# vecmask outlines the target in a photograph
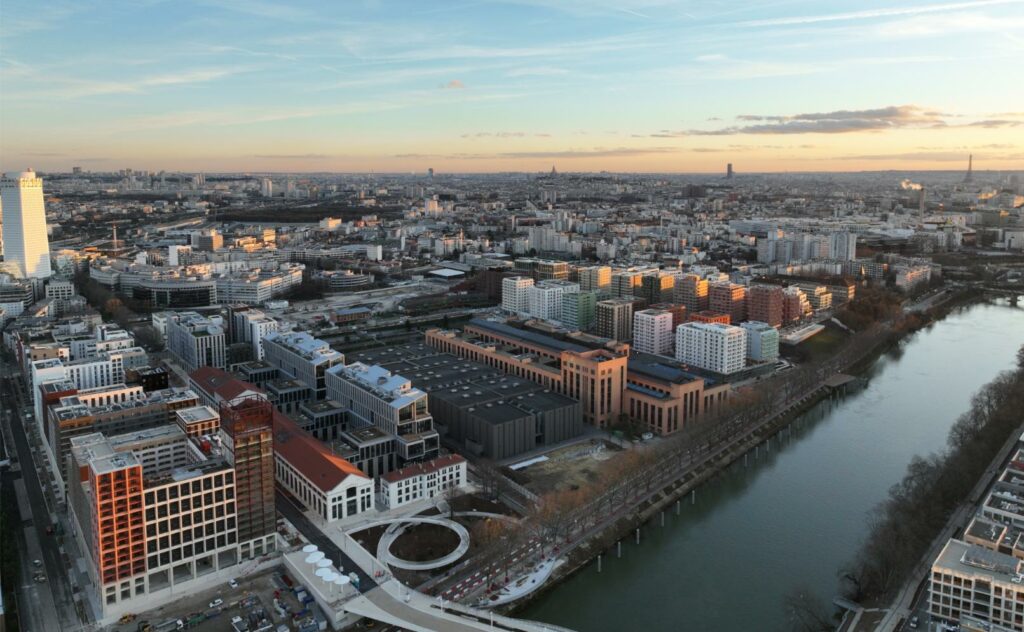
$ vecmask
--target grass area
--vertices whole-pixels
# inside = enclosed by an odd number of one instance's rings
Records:
[[[784,345],[779,346],[784,356],[799,362],[812,362],[823,361],[833,357],[849,338],[849,334],[838,327],[833,323],[826,323],[825,329],[795,347]]]
[[[589,442],[568,446],[546,454],[548,460],[517,471],[510,472],[510,476],[534,492],[541,495],[555,491],[574,490],[596,482],[600,471],[621,454],[621,448],[608,442],[596,439]],[[603,445],[604,449],[599,449],[598,445]]]

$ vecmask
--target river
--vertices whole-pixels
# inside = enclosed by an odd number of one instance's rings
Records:
[[[639,546],[630,535],[623,541],[621,559],[612,551],[602,559],[602,573],[592,564],[515,615],[591,632],[608,630],[779,631],[791,629],[784,606],[786,594],[806,590],[827,601],[836,594],[838,570],[855,554],[867,532],[869,513],[903,475],[910,458],[942,449],[952,422],[968,408],[972,394],[1002,370],[1013,367],[1016,351],[1024,342],[1024,310],[1003,304],[972,304],[907,339],[901,349],[880,358],[869,372],[867,387],[841,398],[823,401],[796,420],[789,437],[785,431],[745,467],[742,459],[696,492],[694,504],[688,499],[666,513],[664,528],[658,518],[642,529]]]

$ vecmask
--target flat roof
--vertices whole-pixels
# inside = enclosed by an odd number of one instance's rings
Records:
[[[523,340],[537,345],[559,351],[587,352],[587,348],[580,345],[559,340],[549,336],[513,327],[506,324],[480,319],[472,319],[468,324],[502,335]]]

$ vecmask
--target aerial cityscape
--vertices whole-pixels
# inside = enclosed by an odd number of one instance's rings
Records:
[[[623,631],[1024,632],[1024,110],[1024,0],[709,2],[641,0],[284,3],[264,0],[18,2],[0,3],[0,632]]]

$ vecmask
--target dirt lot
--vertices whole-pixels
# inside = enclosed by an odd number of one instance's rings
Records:
[[[610,461],[622,453],[621,449],[613,444],[600,440],[594,440],[588,443],[572,445],[547,454],[548,460],[534,464],[512,473],[513,478],[537,494],[543,494],[551,492],[577,488],[592,482],[596,479],[597,472]]]
[[[408,527],[403,534],[394,541],[391,547],[391,553],[401,559],[415,562],[433,560],[444,556],[455,550],[459,543],[459,536],[449,528],[433,524],[421,524]]]

